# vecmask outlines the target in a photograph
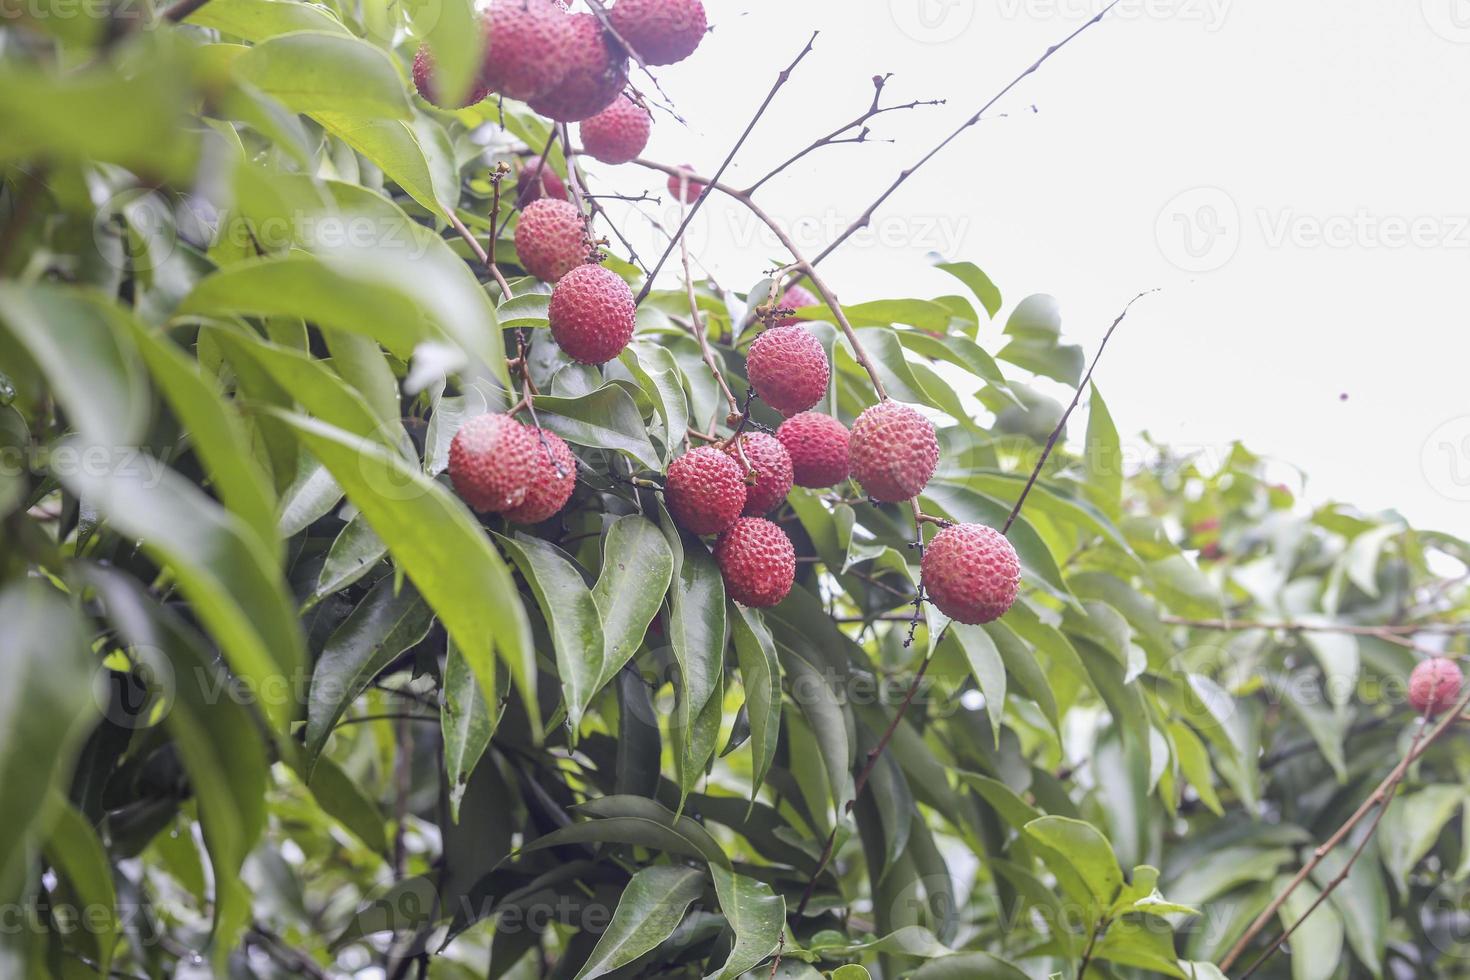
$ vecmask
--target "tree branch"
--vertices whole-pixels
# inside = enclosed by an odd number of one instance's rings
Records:
[[[832,242],[817,255],[812,264],[818,264],[860,228],[867,225],[875,212],[903,183],[967,129],[977,124],[986,112],[1023,80],[1078,36],[1102,19],[1121,0],[1112,0],[1104,8],[1062,40],[1051,46],[1035,61],[986,102],[983,106],[918,160],[913,166],[901,171],[889,186],[864,211],[859,217]]]

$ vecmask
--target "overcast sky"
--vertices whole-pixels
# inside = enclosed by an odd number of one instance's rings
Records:
[[[1110,347],[1096,377],[1124,436],[1144,430],[1172,443],[1215,451],[1234,437],[1306,471],[1308,500],[1342,499],[1369,509],[1394,507],[1422,526],[1470,534],[1470,337],[1466,330],[1470,272],[1467,99],[1470,90],[1470,0],[1126,0],[1056,56],[900,190],[877,215],[873,237],[849,243],[824,266],[843,301],[964,291],[927,263],[929,252],[975,261],[1002,287],[1007,310],[1028,293],[1049,291],[1061,302],[1066,336],[1092,350],[1125,300],[1145,287],[1165,290],[1139,304]],[[1098,0],[707,0],[714,31],[690,61],[660,71],[660,81],[690,125],[659,117],[648,155],[713,171],[782,67],[818,29],[817,45],[761,123],[730,174],[737,185],[863,109],[876,73],[892,72],[892,100],[945,98],[947,105],[879,117],[872,135],[896,141],[825,148],[770,184],[760,197],[805,245],[819,246],[929,146],[1100,7]],[[779,249],[736,205],[716,196],[693,241],[720,283],[743,290],[758,280]],[[625,166],[608,175],[623,190],[655,185],[645,173]],[[1002,320],[980,338],[994,352]]]

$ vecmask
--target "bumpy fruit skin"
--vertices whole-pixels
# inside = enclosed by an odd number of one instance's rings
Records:
[[[1453,660],[1435,657],[1422,661],[1412,670],[1409,681],[1409,702],[1415,712],[1432,716],[1440,714],[1456,703],[1460,696],[1463,679],[1461,670]]]
[[[620,36],[630,44],[648,65],[669,65],[685,59],[698,47],[707,29],[706,13],[700,0],[618,0],[609,13],[611,24]]]
[[[793,485],[793,470],[791,458],[785,446],[774,437],[765,433],[753,432],[740,436],[740,446],[755,478],[754,484],[747,481],[747,494],[743,514],[758,517],[768,512],[786,498]],[[740,460],[734,445],[724,450],[739,464]]]
[[[866,494],[882,502],[899,502],[913,498],[921,492],[935,471],[940,454],[933,424],[911,407],[897,402],[885,400],[865,410],[855,421],[849,440],[849,466],[851,475],[858,480]]]
[[[694,173],[693,169],[689,164],[684,164],[679,167],[684,176],[671,174],[667,181],[667,187],[670,193],[676,200],[680,200],[687,204],[692,204],[705,190],[706,184],[687,178]]]
[[[480,77],[490,89],[511,98],[523,101],[543,95],[561,83],[568,68],[562,53],[571,42],[573,29],[567,13],[550,0],[496,0],[484,15],[488,40]]]
[[[776,437],[786,449],[791,459],[794,483],[799,486],[814,488],[832,487],[847,479],[849,472],[849,431],[837,418],[814,412],[803,412],[788,419],[777,429]]]
[[[581,212],[570,202],[549,198],[531,201],[525,208],[514,233],[515,248],[523,266],[528,273],[546,282],[555,283],[572,270],[586,261],[589,248],[585,241],[586,231]]]
[[[939,532],[925,549],[921,567],[924,587],[928,597],[944,614],[961,623],[978,626],[999,619],[1013,604],[1018,594],[1020,567],[1015,550],[1001,532],[982,524],[961,524],[948,527]]]
[[[646,146],[651,132],[652,121],[649,112],[621,93],[610,106],[579,124],[579,132],[585,153],[604,163],[621,164],[637,158]]]
[[[525,500],[536,473],[535,453],[540,451],[536,434],[508,415],[492,413],[474,417],[462,425],[451,441],[448,470],[455,491],[474,509],[481,512],[502,512],[521,505]]]
[[[791,285],[784,292],[778,304],[778,308],[795,310],[805,307],[818,305],[819,301],[812,293],[799,285]],[[799,318],[792,316],[783,316],[775,321],[777,326],[795,325],[802,322]]]
[[[635,330],[636,307],[631,290],[621,278],[603,266],[588,264],[577,267],[561,277],[553,289],[548,308],[550,329],[558,344],[573,359],[586,364],[601,364],[614,358],[627,346]]]
[[[779,526],[766,519],[757,517],[742,517],[720,536],[713,550],[729,596],[744,606],[758,608],[774,606],[785,598],[793,585],[795,570],[795,552],[791,541]]]
[[[770,328],[759,335],[751,345],[747,362],[748,379],[760,398],[782,414],[789,416],[811,409],[826,393],[831,371],[825,352],[816,337],[801,326],[790,325]]]
[[[543,198],[568,200],[568,193],[564,182],[552,169],[549,164],[542,165],[541,156],[530,156],[522,163],[517,178],[517,205],[524,209],[530,202]]]
[[[564,15],[571,28],[570,38],[560,54],[566,69],[560,84],[527,103],[533,111],[559,122],[575,122],[594,116],[610,105],[621,92],[627,80],[627,58],[610,38],[606,37],[596,16],[590,13]]]
[[[521,504],[503,513],[507,521],[520,524],[535,524],[549,519],[563,508],[574,490],[576,479],[576,459],[563,440],[551,431],[530,429],[536,445],[533,455],[534,471],[525,497]]]
[[[679,525],[692,533],[702,535],[719,533],[730,527],[740,515],[746,502],[747,488],[741,468],[731,457],[710,446],[702,446],[691,450],[675,459],[669,466],[665,488],[665,500],[672,516]]]
[[[431,50],[426,44],[420,46],[415,56],[412,68],[413,79],[417,90],[421,97],[440,108],[462,108],[475,104],[487,97],[490,89],[477,79],[472,89],[458,106],[449,106],[441,102],[433,80],[435,65]]]

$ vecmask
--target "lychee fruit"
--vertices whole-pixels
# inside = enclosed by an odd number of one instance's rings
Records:
[[[458,105],[453,106],[442,103],[434,80],[435,64],[432,52],[428,45],[420,45],[413,62],[412,71],[414,84],[421,97],[438,107],[447,109],[462,108],[478,103],[488,96],[490,90],[479,80],[475,81],[472,88]]]
[[[522,163],[517,178],[517,205],[523,208],[532,201],[545,197],[563,200],[568,200],[567,189],[564,182],[553,170],[549,162],[543,165],[541,156],[530,156]]]
[[[746,503],[747,487],[741,467],[734,459],[712,446],[702,446],[693,449],[672,461],[668,468],[665,490],[665,500],[674,519],[684,529],[699,535],[714,534],[724,531],[739,517]]]
[[[925,548],[921,564],[922,581],[928,598],[946,615],[960,623],[978,625],[991,622],[1001,617],[1013,604],[1018,594],[1020,567],[1016,552],[1006,537],[993,528],[979,524],[957,524],[942,529]]]
[[[819,301],[812,293],[799,285],[793,284],[786,289],[777,304],[778,308],[795,310],[805,307],[818,305]],[[803,322],[797,317],[788,315],[780,317],[775,321],[775,325],[780,326],[794,325]]]
[[[488,43],[480,77],[489,88],[510,98],[525,101],[549,92],[563,80],[568,66],[562,52],[571,44],[573,28],[566,13],[550,0],[495,0],[484,15],[487,27]]]
[[[549,325],[554,338],[565,353],[577,361],[588,364],[600,364],[615,358],[627,345],[635,330],[636,308],[633,294],[624,280],[611,270],[597,264],[583,264],[561,276],[554,287],[548,306]]]
[[[747,363],[748,378],[759,397],[773,408],[788,416],[811,409],[826,394],[830,375],[830,367],[823,347],[814,335],[801,326],[789,325],[769,329],[760,334],[750,346]]]
[[[761,517],[742,517],[718,538],[714,551],[729,597],[748,607],[767,607],[776,605],[786,597],[794,581],[795,567],[795,550],[786,533],[776,524]]]
[[[689,164],[684,164],[679,167],[680,174],[671,174],[667,181],[667,188],[676,200],[680,200],[687,204],[693,204],[704,191],[707,185],[691,179],[694,173],[693,169]]]
[[[503,513],[506,520],[521,524],[535,524],[547,520],[562,509],[573,492],[576,480],[576,458],[563,440],[554,433],[544,429],[529,429],[537,446],[533,455],[534,471],[522,504]]]
[[[917,496],[927,484],[937,466],[939,455],[938,444],[933,424],[913,408],[895,401],[884,400],[862,412],[854,423],[849,439],[849,469],[867,495],[883,502],[900,502]]]
[[[1455,662],[1446,658],[1436,657],[1419,662],[1412,671],[1409,680],[1409,702],[1415,712],[1431,716],[1438,715],[1452,706],[1460,696],[1463,679],[1462,672]]]
[[[627,80],[627,58],[605,34],[596,16],[590,13],[563,15],[571,29],[569,40],[558,55],[567,70],[557,86],[527,102],[533,111],[559,122],[575,122],[594,116],[610,105],[621,92]]]
[[[776,437],[786,449],[791,459],[794,484],[811,488],[833,487],[847,479],[849,471],[849,431],[837,418],[814,412],[804,412],[790,417],[777,428]]]
[[[589,247],[586,242],[586,231],[582,213],[570,202],[549,198],[531,201],[525,208],[513,235],[516,251],[524,270],[544,282],[554,283],[586,260]]]
[[[621,164],[636,159],[646,146],[650,135],[652,122],[649,112],[621,93],[610,106],[579,124],[579,132],[585,154],[607,164]]]
[[[537,471],[536,453],[542,451],[535,433],[507,414],[489,413],[474,417],[463,424],[451,440],[448,468],[451,481],[457,493],[474,509],[481,512],[502,512],[524,503]]]
[[[786,448],[773,436],[759,432],[743,433],[739,438],[739,451],[733,443],[724,450],[739,463],[741,451],[750,466],[749,474],[742,468],[747,484],[747,495],[743,511],[745,515],[758,516],[768,512],[786,498],[793,485],[793,470],[791,458]]]
[[[610,22],[619,35],[637,52],[645,63],[651,65],[666,65],[678,62],[692,54],[702,40],[707,28],[706,13],[700,0],[618,0],[609,13]]]

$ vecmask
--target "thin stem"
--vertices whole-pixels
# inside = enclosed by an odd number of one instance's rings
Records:
[[[1394,769],[1346,821],[1322,844],[1315,849],[1312,857],[1252,923],[1218,965],[1222,971],[1228,970],[1239,958],[1242,953],[1278,912],[1290,896],[1332,850],[1346,838],[1351,832],[1380,801],[1387,788],[1398,783],[1410,765],[1426,752],[1470,704],[1470,693],[1466,693],[1462,699],[1436,723],[1426,736],[1407,752]]]
[[[1057,424],[1050,434],[1040,455],[1002,528],[1002,534],[1007,534],[1020,513],[1027,497],[1041,474],[1045,464],[1061,435],[1071,414],[1077,406],[1083,391],[1088,384],[1110,338],[1136,302],[1143,297],[1158,290],[1147,290],[1136,295],[1123,309],[1108,328],[1085,374],[1079,382],[1070,403]]]
[[[909,178],[967,129],[977,124],[986,112],[1023,80],[1078,36],[1102,19],[1120,0],[1112,0],[1104,8],[1061,41],[1051,46],[1034,62],[1001,89],[973,114],[910,167],[901,171],[889,186],[864,211],[853,223],[816,256],[812,264],[818,264],[858,230],[868,224],[876,210]]]
[[[714,182],[718,182],[779,91],[786,83],[794,70],[812,49],[818,32],[813,32],[803,48],[789,65],[779,73],[775,82],[742,133],[702,192],[682,220],[673,237],[676,241],[682,239],[688,225],[703,203],[708,198]],[[671,241],[651,270],[635,300],[641,303],[652,289],[656,276],[671,253],[675,242]]]
[[[678,240],[687,296],[691,314],[690,329],[698,344],[703,361],[710,371],[728,406],[728,415],[732,418],[738,414],[740,409],[738,400],[729,387],[716,361],[708,340],[708,331],[699,309],[690,267],[689,254],[686,239],[681,235]]]
[[[461,239],[465,241],[478,260],[494,278],[502,292],[503,299],[508,299],[512,296],[507,282],[488,252],[452,210],[446,215],[449,222]]]
[[[162,15],[164,20],[174,23],[180,22],[207,4],[210,0],[180,0],[166,9]]]
[[[1470,623],[1434,623],[1369,625],[1246,620],[1206,619],[1195,619],[1173,616],[1161,616],[1162,621],[1166,623],[1216,631],[1275,630],[1294,632],[1318,632],[1370,636],[1383,638],[1404,636],[1422,632],[1457,634],[1470,632]]]
[[[662,88],[658,80],[641,55],[614,27],[603,4],[598,0],[587,0],[588,6],[597,18],[605,33],[613,38],[628,54],[637,65],[650,80],[666,104],[664,107],[681,123],[686,123],[684,119],[673,107],[673,101]]]
[[[1098,923],[1096,928],[1090,934],[1088,943],[1084,951],[1080,961],[1077,976],[1078,980],[1084,980],[1086,971],[1092,959],[1097,942],[1109,924],[1109,920],[1105,918]]]

